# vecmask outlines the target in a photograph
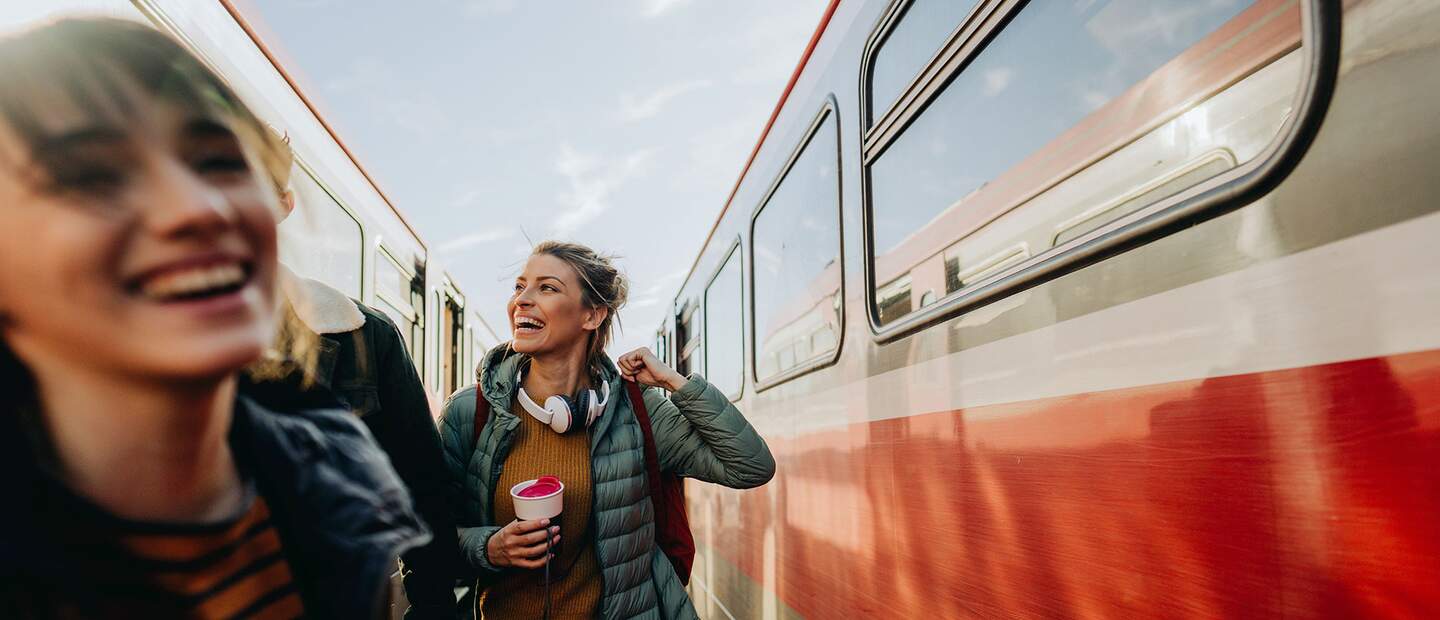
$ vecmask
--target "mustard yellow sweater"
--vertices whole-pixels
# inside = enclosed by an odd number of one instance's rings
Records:
[[[560,520],[561,540],[558,551],[550,566],[551,617],[556,619],[593,618],[597,616],[602,587],[591,524],[592,500],[592,480],[588,433],[581,431],[560,435],[513,404],[512,409],[521,420],[510,452],[506,458],[493,500],[496,524],[508,524],[516,518],[509,491],[515,484],[545,475],[556,475],[564,484],[564,509]],[[509,573],[485,592],[479,604],[484,620],[500,620],[541,618],[544,604],[543,570],[510,569]]]

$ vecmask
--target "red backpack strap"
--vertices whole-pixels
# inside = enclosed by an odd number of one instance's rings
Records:
[[[477,385],[474,389],[476,390],[472,437],[472,452],[478,445],[478,440],[482,429],[488,420],[490,409],[490,405],[488,401],[480,392]]]
[[[637,419],[640,423],[644,441],[644,453],[648,484],[651,496],[656,503],[656,531],[663,531],[664,527],[661,523],[663,512],[658,504],[661,497],[661,481],[657,450],[647,410],[645,406],[641,389],[637,382],[626,380],[624,383]]]
[[[690,530],[684,495],[683,480],[672,474],[661,477],[657,450],[649,417],[640,387],[635,382],[625,381],[626,387],[643,435],[647,477],[655,518],[655,542],[669,560],[682,584],[688,585],[696,552],[693,536]]]

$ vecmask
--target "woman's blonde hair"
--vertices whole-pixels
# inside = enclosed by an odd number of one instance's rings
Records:
[[[604,308],[609,311],[597,329],[593,331],[587,349],[587,360],[592,369],[598,368],[612,337],[613,326],[619,322],[619,311],[628,299],[629,283],[624,274],[613,264],[614,256],[601,254],[586,246],[575,243],[555,241],[544,241],[534,247],[532,256],[547,255],[561,260],[574,269],[582,283],[582,302],[589,308]]]
[[[255,381],[277,381],[295,375],[300,385],[307,388],[315,384],[318,378],[318,367],[321,337],[307,326],[299,317],[294,308],[292,299],[284,298],[282,302],[281,313],[276,336],[270,351],[261,359],[246,369],[247,374]],[[272,145],[266,151],[268,155],[263,162],[279,200],[286,200],[291,193],[290,180],[294,163],[294,154],[287,138],[272,129],[265,132]]]

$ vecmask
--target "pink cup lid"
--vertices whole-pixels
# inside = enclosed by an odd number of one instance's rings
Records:
[[[534,483],[518,492],[517,496],[525,498],[535,498],[544,497],[558,492],[563,488],[558,478],[554,476],[542,476]]]

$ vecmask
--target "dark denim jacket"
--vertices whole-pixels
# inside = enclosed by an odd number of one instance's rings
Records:
[[[409,495],[364,427],[350,413],[336,409],[302,409],[275,411],[246,396],[239,396],[229,439],[240,468],[250,476],[268,505],[309,618],[375,618],[384,613],[390,573],[397,555],[430,539],[427,531],[412,511]],[[0,484],[9,500],[0,512],[0,617],[35,617],[35,601],[60,600],[81,610],[103,575],[87,575],[77,569],[84,550],[73,545],[63,524],[66,493],[39,470],[36,459],[14,416],[0,421]]]

